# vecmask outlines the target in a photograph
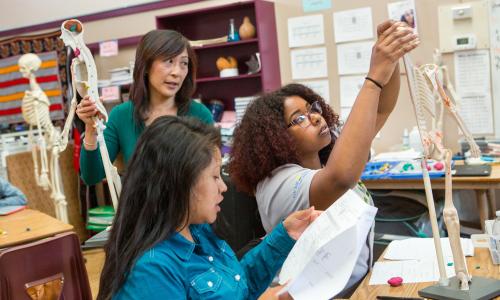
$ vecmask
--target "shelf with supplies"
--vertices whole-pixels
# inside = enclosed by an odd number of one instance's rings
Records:
[[[232,3],[170,14],[156,17],[157,29],[170,29],[178,31],[191,41],[197,56],[198,65],[196,82],[197,88],[193,95],[207,105],[213,100],[218,100],[224,104],[224,110],[234,110],[234,99],[238,97],[245,97],[252,96],[277,89],[281,85],[274,3],[261,0],[248,1]],[[224,37],[228,35],[228,42]]]
[[[254,43],[258,43],[258,38],[251,38],[253,39],[242,40],[231,42],[226,42],[213,44],[209,44],[201,46],[194,46],[192,47],[196,52],[203,50],[217,48],[231,47],[236,46]]]
[[[196,83],[202,83],[219,81],[232,80],[246,79],[255,78],[259,79],[261,76],[260,72],[256,74],[245,74],[236,76],[224,77],[216,76],[212,77],[208,77],[200,78],[196,79]]]

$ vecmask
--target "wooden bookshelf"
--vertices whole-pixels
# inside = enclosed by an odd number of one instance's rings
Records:
[[[228,34],[229,20],[234,19],[236,30],[238,30],[245,16],[249,17],[252,23],[256,28],[256,37],[251,39],[206,45],[199,47],[194,47],[198,58],[197,89],[194,94],[194,98],[201,95],[204,102],[214,99],[218,99],[224,102],[226,110],[234,110],[234,97],[251,96],[279,88],[281,83],[274,7],[274,3],[261,0],[254,0],[194,10],[156,17],[157,29],[171,29],[179,31],[190,40],[202,40],[220,37]],[[239,76],[221,78],[215,62],[221,56],[232,56],[237,59]],[[256,52],[260,52],[261,70],[258,74],[248,74],[248,67],[245,63]]]

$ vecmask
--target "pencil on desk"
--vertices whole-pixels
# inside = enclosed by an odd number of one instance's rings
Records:
[[[380,295],[376,297],[378,298],[376,299],[383,300],[423,300],[423,298],[413,297],[395,296],[388,296]]]

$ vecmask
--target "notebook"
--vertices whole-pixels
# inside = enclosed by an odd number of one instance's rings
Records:
[[[455,172],[452,176],[489,176],[491,173],[491,165],[455,165]]]
[[[8,215],[24,209],[27,206],[21,205],[17,206],[17,205],[15,206],[0,206],[0,216]]]

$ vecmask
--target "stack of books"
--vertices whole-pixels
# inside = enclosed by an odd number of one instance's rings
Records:
[[[216,123],[216,126],[220,128],[222,147],[222,155],[229,153],[232,145],[232,141],[233,133],[235,127],[236,121],[236,111],[224,111],[220,122]]]
[[[89,230],[99,232],[105,230],[108,226],[112,225],[113,220],[115,213],[113,206],[100,206],[88,210],[87,229]]]
[[[250,96],[246,97],[235,97],[234,100],[234,105],[236,113],[236,122],[239,122],[242,118],[246,110],[246,108],[250,102],[251,102],[257,97],[253,96]]]
[[[109,71],[110,75],[110,85],[124,85],[131,84],[133,81],[132,73],[130,68],[128,67],[123,67],[121,68],[116,68]]]

